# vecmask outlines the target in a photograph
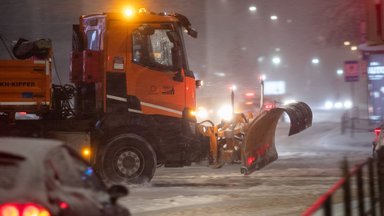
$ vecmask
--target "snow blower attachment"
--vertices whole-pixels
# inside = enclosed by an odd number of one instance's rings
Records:
[[[268,111],[263,111],[255,117],[249,116],[247,117],[243,114],[238,114],[233,122],[220,124],[215,126],[210,122],[211,126],[203,126],[205,122],[200,123],[200,131],[206,136],[210,137],[211,163],[214,168],[220,168],[226,163],[242,163],[241,173],[248,175],[264,167],[274,161],[277,160],[278,156],[275,145],[275,133],[278,122],[284,112],[290,117],[290,125],[289,136],[299,133],[312,125],[312,112],[309,106],[302,102],[297,102],[286,106],[272,109]]]

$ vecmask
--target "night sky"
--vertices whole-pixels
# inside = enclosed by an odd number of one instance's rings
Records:
[[[58,71],[54,78],[55,83],[59,82],[58,75],[63,84],[69,82],[69,55],[71,47],[72,24],[77,22],[80,15],[85,14],[112,11],[118,11],[123,5],[134,4],[146,7],[153,11],[179,12],[187,16],[199,34],[198,40],[185,36],[190,67],[196,74],[199,79],[203,79],[207,85],[198,91],[200,100],[212,98],[227,98],[228,86],[234,84],[239,86],[239,94],[250,89],[258,92],[258,77],[264,73],[269,81],[286,81],[286,94],[280,97],[289,97],[315,103],[321,103],[327,99],[350,98],[350,84],[344,82],[342,77],[337,77],[336,70],[343,67],[344,60],[356,60],[360,55],[343,46],[343,41],[349,40],[354,44],[361,43],[360,24],[365,18],[361,1],[339,0],[253,0],[184,0],[106,1],[64,0],[60,1],[44,0],[1,0],[0,5],[0,33],[9,44],[21,37],[28,39],[48,38],[53,39],[55,59]],[[356,84],[358,100],[365,102],[366,88],[365,79]],[[0,58],[9,58],[3,45],[0,49]],[[281,63],[277,66],[270,61],[275,56],[281,57]],[[321,62],[317,65],[313,65],[310,60],[316,56]],[[270,19],[270,15],[277,15],[278,19],[274,21]],[[253,5],[257,7],[256,12],[248,9]]]

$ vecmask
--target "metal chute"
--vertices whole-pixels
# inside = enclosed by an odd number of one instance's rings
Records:
[[[276,108],[260,113],[250,124],[246,131],[242,148],[242,162],[243,166],[241,172],[247,175],[266,166],[273,161],[277,160],[278,156],[275,145],[275,133],[278,122],[284,112],[286,112],[290,119],[290,127],[289,136],[301,132],[312,125],[312,112],[309,106],[301,101],[296,103],[290,104],[284,107]]]

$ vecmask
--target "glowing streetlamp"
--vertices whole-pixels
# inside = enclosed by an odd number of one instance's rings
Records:
[[[256,12],[257,9],[256,6],[252,5],[250,6],[249,7],[249,11],[252,12]]]
[[[343,74],[343,70],[341,69],[337,69],[336,73],[338,76],[342,76]]]
[[[272,58],[272,63],[275,65],[279,65],[281,62],[281,58],[277,56],[276,56]]]
[[[261,75],[260,75],[259,79],[262,81],[266,80],[266,76],[267,75],[263,74]]]
[[[276,21],[278,18],[278,16],[276,15],[271,15],[270,18],[272,21]]]
[[[311,60],[312,64],[319,64],[320,62],[321,61],[317,58],[314,58]]]

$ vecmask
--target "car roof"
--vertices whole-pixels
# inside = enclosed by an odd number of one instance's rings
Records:
[[[6,158],[12,158],[19,160],[18,165],[18,169],[16,170],[12,179],[13,185],[9,188],[0,187],[0,202],[5,201],[24,199],[31,201],[32,200],[38,200],[41,202],[46,202],[46,197],[44,185],[44,167],[43,165],[47,155],[54,149],[64,145],[63,142],[54,140],[30,138],[23,138],[10,137],[6,138],[0,138],[0,163],[2,154]]]
[[[55,140],[44,139],[28,138],[9,137],[5,138],[0,138],[0,153],[6,153],[22,157],[28,160],[43,160],[45,155],[51,150],[60,146],[62,146],[65,144],[63,142]]]

